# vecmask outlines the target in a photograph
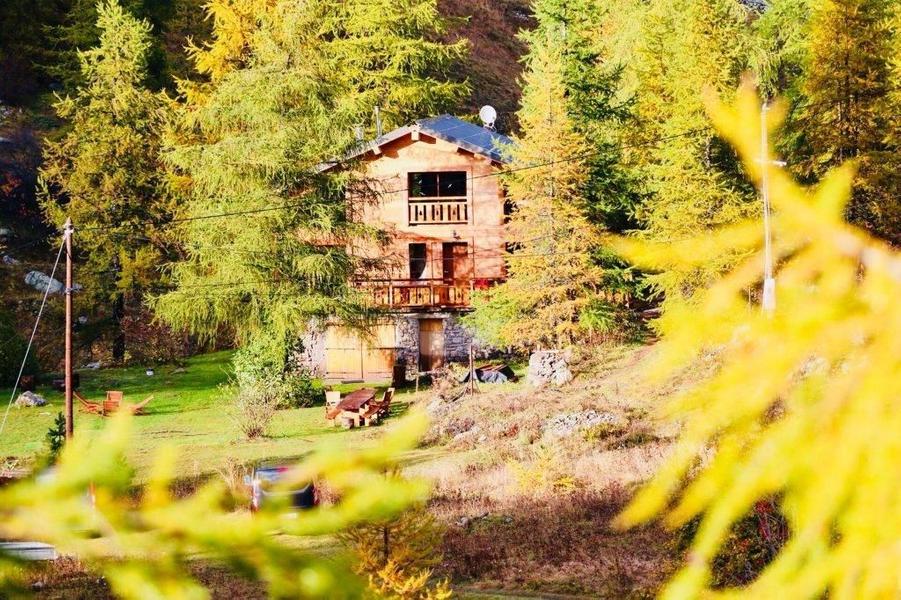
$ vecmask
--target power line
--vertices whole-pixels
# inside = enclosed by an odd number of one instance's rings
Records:
[[[148,221],[134,225],[153,225],[159,227],[163,227],[190,222],[246,215],[258,214],[308,206],[309,202],[286,203],[276,206],[205,214],[196,216],[175,218],[163,223]],[[492,177],[501,177],[522,171],[582,160],[595,156],[601,155],[603,151],[591,151],[569,157],[494,171],[489,173],[467,177],[466,182]],[[679,133],[631,144],[621,144],[616,147],[621,149],[645,147],[678,138],[697,134],[706,130],[706,128],[697,128]],[[411,191],[409,187],[401,188],[376,192],[382,194],[390,194]],[[95,231],[107,229],[107,225],[79,228],[80,231]]]

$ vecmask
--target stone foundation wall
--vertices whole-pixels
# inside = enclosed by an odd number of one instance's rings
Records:
[[[408,380],[414,379],[418,370],[419,362],[419,335],[420,331],[419,320],[412,316],[398,316],[395,321],[397,350],[396,351],[396,364],[402,364],[406,365],[406,376]]]
[[[326,349],[325,345],[326,339],[324,327],[316,322],[311,322],[300,339],[302,347],[292,358],[296,364],[303,368],[308,370],[314,377],[320,377],[325,375],[326,358]]]
[[[468,362],[470,345],[473,341],[473,337],[469,331],[461,325],[459,321],[455,315],[448,315],[444,320],[445,352],[445,360],[449,362]]]
[[[410,313],[395,315],[396,363],[406,365],[407,380],[415,378],[419,365],[420,318],[442,319],[444,324],[445,361],[467,363],[469,358],[469,349],[472,342],[475,357],[479,359],[492,356],[496,350],[479,342],[470,331],[463,327],[455,313]],[[292,358],[297,365],[310,371],[312,375],[319,377],[325,375],[326,365],[326,343],[325,326],[317,322],[311,322],[300,339],[302,346]]]

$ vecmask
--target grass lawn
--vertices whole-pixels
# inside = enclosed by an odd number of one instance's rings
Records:
[[[230,376],[230,352],[218,352],[190,358],[182,371],[173,366],[157,367],[154,376],[148,378],[143,367],[116,368],[94,371],[81,369],[81,394],[91,400],[103,399],[107,390],[123,390],[127,402],[135,403],[152,394],[154,398],[145,410],[145,414],[135,418],[135,435],[130,459],[142,480],[158,448],[164,445],[173,445],[180,450],[178,471],[181,476],[190,477],[215,472],[230,458],[245,462],[261,459],[290,459],[303,455],[321,439],[342,436],[350,447],[371,443],[376,436],[371,428],[348,431],[332,427],[325,421],[323,406],[278,411],[267,437],[252,441],[245,440],[230,416],[231,396],[221,387]],[[17,457],[26,458],[42,451],[45,446],[45,435],[57,413],[63,410],[63,393],[41,386],[37,391],[49,401],[49,406],[38,408],[11,408],[5,431],[0,436],[0,457]],[[91,435],[103,426],[105,418],[81,412],[76,401],[75,435]],[[336,386],[344,393],[365,385],[359,383]],[[3,410],[12,390],[3,390]],[[403,404],[404,396],[402,391],[397,399]]]

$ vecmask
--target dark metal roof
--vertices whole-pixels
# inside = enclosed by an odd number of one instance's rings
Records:
[[[415,121],[421,132],[457,145],[465,149],[488,157],[499,162],[509,162],[502,152],[503,148],[512,144],[511,139],[490,129],[467,122],[450,115],[446,114],[434,117]]]

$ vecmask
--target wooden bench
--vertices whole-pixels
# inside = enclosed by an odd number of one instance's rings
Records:
[[[78,399],[84,411],[90,413],[105,416],[112,414],[120,410],[128,411],[135,415],[143,414],[143,410],[153,398],[153,394],[137,404],[127,404],[123,402],[124,396],[123,391],[108,391],[105,399],[102,403],[86,400],[78,391],[73,391],[73,395]]]

